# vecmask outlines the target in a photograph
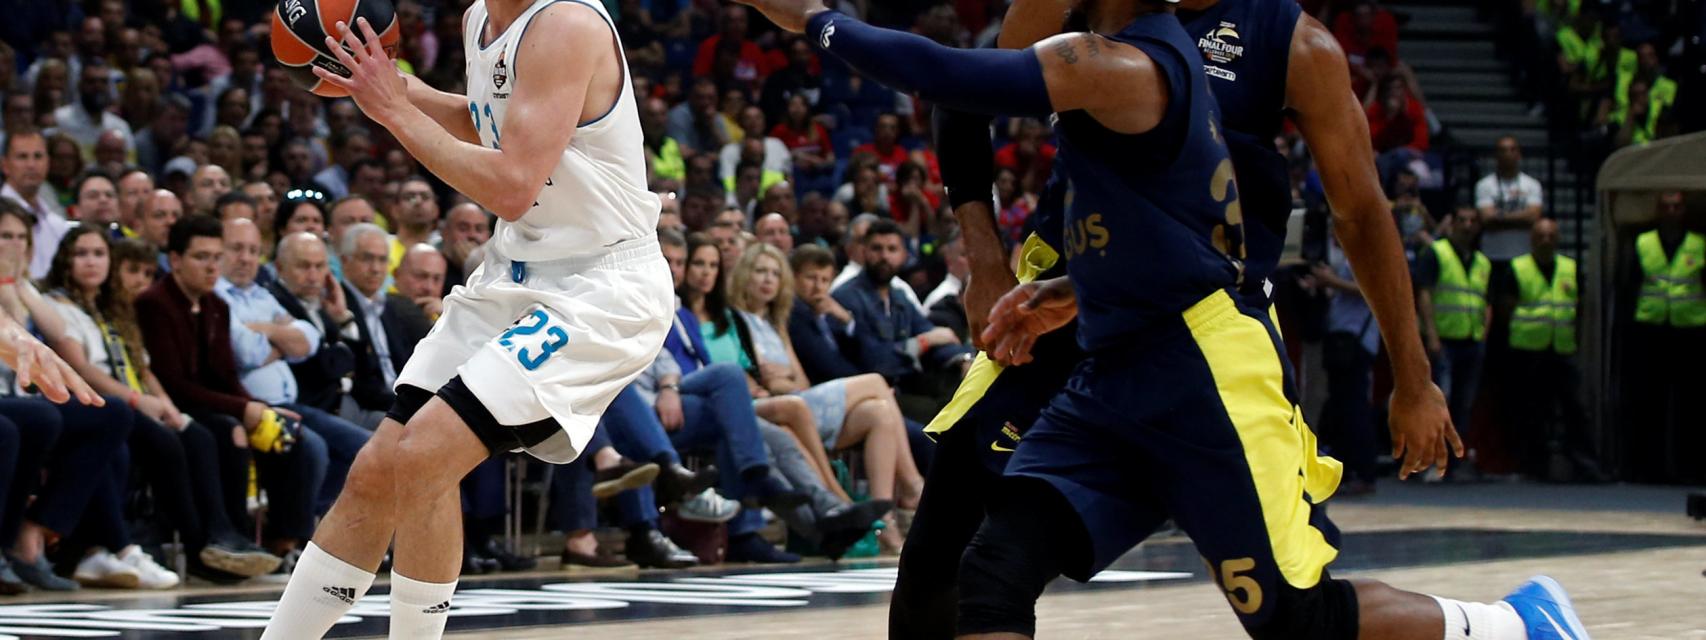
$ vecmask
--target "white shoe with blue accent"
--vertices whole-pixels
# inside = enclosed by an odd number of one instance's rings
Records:
[[[1513,608],[1525,624],[1529,640],[1589,640],[1589,636],[1575,612],[1571,599],[1558,582],[1548,576],[1536,576],[1512,591],[1502,600]]]

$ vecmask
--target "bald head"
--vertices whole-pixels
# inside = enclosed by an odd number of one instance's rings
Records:
[[[769,213],[759,219],[754,226],[754,233],[759,241],[777,248],[786,253],[790,253],[793,249],[794,242],[790,226],[786,218],[781,213]]]
[[[254,283],[259,269],[261,253],[261,235],[258,227],[250,219],[234,217],[223,222],[223,238],[224,248],[222,270],[222,275],[234,285],[238,287],[246,287]]]
[[[280,241],[276,262],[280,280],[291,293],[302,300],[313,301],[321,299],[329,281],[330,267],[327,247],[318,234],[310,232],[299,232],[288,235]]]
[[[166,189],[158,189],[146,200],[142,217],[138,231],[142,238],[159,249],[163,249],[166,245],[171,226],[183,215],[183,206],[176,194]]]
[[[1555,254],[1559,239],[1559,226],[1555,220],[1548,218],[1542,218],[1534,223],[1531,233],[1531,242],[1532,252],[1537,260],[1546,263],[1550,263]]]
[[[395,274],[395,284],[398,292],[413,300],[428,297],[437,298],[442,296],[447,268],[447,262],[445,256],[433,246],[424,243],[414,245],[407,250]]]
[[[196,169],[191,178],[190,207],[193,212],[213,215],[215,205],[219,197],[230,191],[232,187],[229,175],[222,167],[214,164],[206,164]]]

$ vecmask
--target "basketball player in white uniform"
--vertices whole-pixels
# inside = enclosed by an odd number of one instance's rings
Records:
[[[647,189],[641,131],[620,44],[602,4],[586,0],[477,0],[464,17],[468,96],[441,93],[399,73],[364,20],[339,32],[349,52],[327,43],[352,73],[346,78],[315,70],[348,91],[367,115],[388,130],[430,171],[501,218],[481,266],[445,299],[442,317],[397,378],[398,402],[354,463],[342,494],[302,556],[263,639],[320,638],[369,588],[388,545],[395,541],[390,597],[390,638],[440,638],[462,560],[458,480],[493,453],[522,449],[547,462],[564,463],[578,456],[611,399],[654,359],[665,337],[673,309],[670,273],[654,238],[660,203]]]

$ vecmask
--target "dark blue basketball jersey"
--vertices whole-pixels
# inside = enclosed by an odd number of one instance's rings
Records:
[[[1195,43],[1171,14],[1143,15],[1109,38],[1140,49],[1149,56],[1169,88],[1169,102],[1159,125],[1138,136],[1112,132],[1081,110],[1058,114],[1063,149],[1057,158],[1075,190],[1067,208],[1061,249],[1078,296],[1079,343],[1088,351],[1114,346],[1143,334],[1161,321],[1176,320],[1181,312],[1217,290],[1239,284],[1243,254],[1240,205],[1231,161],[1220,133],[1216,109]]]
[[[1245,284],[1256,289],[1276,269],[1285,244],[1286,226],[1292,208],[1287,161],[1274,149],[1274,138],[1281,130],[1285,115],[1287,78],[1291,38],[1302,10],[1295,0],[1222,0],[1202,12],[1178,12],[1178,17],[1204,57],[1204,68],[1220,109],[1226,142],[1234,163],[1245,217],[1248,254]]]

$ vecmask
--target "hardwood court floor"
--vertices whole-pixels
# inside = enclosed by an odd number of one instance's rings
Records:
[[[1547,572],[1568,588],[1591,634],[1599,640],[1706,639],[1706,545],[1628,550],[1521,559],[1461,561],[1446,556],[1420,566],[1341,572],[1341,576],[1381,579],[1403,588],[1467,600],[1493,601],[1532,574]],[[1417,487],[1384,482],[1377,497],[1336,502],[1331,516],[1347,534],[1445,528],[1706,535],[1706,526],[1683,517],[1682,491],[1620,487],[1564,487],[1492,485]],[[1045,638],[1187,638],[1198,640],[1244,637],[1218,590],[1202,578],[1142,587],[1046,594],[1039,607],[1039,636]],[[674,640],[882,638],[886,633],[886,605],[878,604],[730,615],[688,617],[457,634],[451,637],[467,640],[540,640],[566,637]]]

